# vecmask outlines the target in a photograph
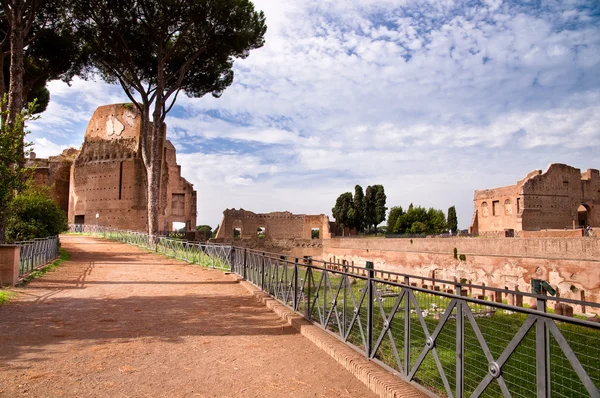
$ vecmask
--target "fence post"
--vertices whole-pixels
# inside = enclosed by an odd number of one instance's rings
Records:
[[[311,265],[308,265],[307,268],[306,276],[307,294],[307,304],[305,308],[305,318],[310,321],[311,315],[311,283],[312,269]]]
[[[408,276],[404,276],[404,281],[406,292],[404,296],[404,359],[404,369],[406,378],[410,373],[410,315],[411,317],[410,308],[410,294],[408,294],[412,291],[408,288],[410,285],[410,281]]]
[[[261,290],[264,291],[265,289],[265,254],[263,251],[261,259]]]
[[[247,250],[248,249],[244,248],[243,266],[243,279],[246,280],[247,276]]]
[[[545,398],[550,396],[549,359],[549,340],[548,331],[546,327],[544,318],[538,316],[536,323],[536,362],[537,396],[539,398]],[[537,310],[546,313],[546,298],[537,297]]]
[[[456,398],[463,398],[464,394],[464,318],[463,305],[465,305],[461,298],[456,303]],[[456,284],[456,295],[462,296],[462,284]]]
[[[231,246],[230,255],[229,253],[230,259],[230,267],[231,273],[235,273],[235,246]]]
[[[293,306],[295,312],[296,311],[298,307],[298,275],[299,269],[298,262],[298,258],[295,258],[294,269],[294,279],[293,283],[294,289]]]
[[[371,354],[373,343],[373,302],[374,296],[373,287],[374,269],[374,265],[372,261],[367,261],[365,267],[368,271],[368,295],[367,318],[367,350],[366,354],[369,359],[371,358]]]

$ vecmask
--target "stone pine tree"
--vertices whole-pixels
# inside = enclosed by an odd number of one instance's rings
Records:
[[[458,230],[458,220],[457,218],[455,206],[451,206],[448,210],[447,219],[447,225],[449,230],[451,230],[452,234],[456,234]]]
[[[348,192],[342,194],[337,198],[335,206],[332,209],[332,214],[335,219],[337,225],[339,225],[342,229],[343,235],[345,235],[344,229],[347,227],[352,226],[352,222],[354,217],[353,200],[352,193]]]
[[[364,213],[364,195],[362,187],[359,185],[355,185],[355,191],[353,200],[354,214],[354,225],[353,225],[356,229],[357,233],[361,233],[364,229],[365,224]]]
[[[158,230],[159,196],[159,180],[165,118],[174,105],[179,94],[198,98],[210,93],[217,98],[233,81],[233,59],[248,57],[250,50],[263,47],[266,28],[264,13],[255,11],[253,3],[248,0],[119,0],[73,0],[73,12],[76,28],[90,54],[90,59],[105,81],[119,84],[141,115],[141,153],[146,172],[148,211],[148,231],[153,236]]]
[[[67,81],[80,72],[85,62],[84,52],[79,42],[69,18],[69,3],[64,0],[3,0],[3,6],[0,10],[0,98],[10,91],[12,98],[9,109],[11,119],[19,110],[19,102],[24,106],[36,100],[36,106],[33,113],[40,113],[45,110],[50,98],[46,83],[51,80],[61,79]],[[18,85],[22,85],[22,91],[18,91]],[[20,20],[17,14],[21,14]]]

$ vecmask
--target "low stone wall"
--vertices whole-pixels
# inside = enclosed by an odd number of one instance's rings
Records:
[[[529,231],[520,231],[520,236],[523,238],[580,238],[584,236],[584,229],[566,229],[564,230],[551,230]]]

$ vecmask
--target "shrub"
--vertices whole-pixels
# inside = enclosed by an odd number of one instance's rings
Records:
[[[7,240],[11,242],[29,240],[36,238],[43,238],[56,235],[68,229],[67,217],[63,210],[55,203],[51,197],[47,188],[34,187],[36,188],[29,188],[21,193],[17,194],[10,204],[9,208],[6,232]]]

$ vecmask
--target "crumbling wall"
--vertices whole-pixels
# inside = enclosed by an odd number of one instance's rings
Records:
[[[328,239],[332,236],[329,231],[329,218],[325,215],[306,215],[302,214],[298,215],[287,212],[275,212],[264,214],[259,214],[242,209],[238,210],[234,209],[226,209],[223,216],[216,239],[234,239],[234,230],[238,229],[241,239],[249,239],[258,238],[259,228],[264,230],[263,234],[265,239],[303,239],[310,240],[312,235],[312,228],[319,229],[319,239]]]
[[[128,104],[116,104],[99,107],[95,112],[87,128],[84,143],[72,166],[69,202],[69,223],[95,224],[130,230],[147,230],[146,172],[141,156],[140,146],[141,118],[136,108]],[[159,228],[171,229],[173,222],[185,222],[188,230],[195,229],[196,219],[196,194],[191,184],[181,177],[174,146],[163,138],[163,144],[161,162],[161,177],[159,187]],[[183,205],[173,211],[173,194]],[[96,214],[100,215],[96,222]]]
[[[79,151],[73,148],[68,148],[59,155],[50,157],[48,159],[36,158],[35,153],[32,153],[25,166],[33,170],[33,181],[34,185],[48,187],[52,198],[66,214],[68,213],[70,181],[70,172],[71,166],[75,157]]]
[[[590,169],[583,173],[579,169],[563,164],[551,164],[545,172],[534,170],[516,184],[509,186],[475,191],[474,198],[474,214],[470,231],[484,235],[488,232],[503,231],[509,229],[517,231],[531,231],[565,229],[571,229],[589,225],[593,227],[600,227],[600,179],[598,170]],[[583,204],[587,210],[585,221],[580,220],[578,209]]]

